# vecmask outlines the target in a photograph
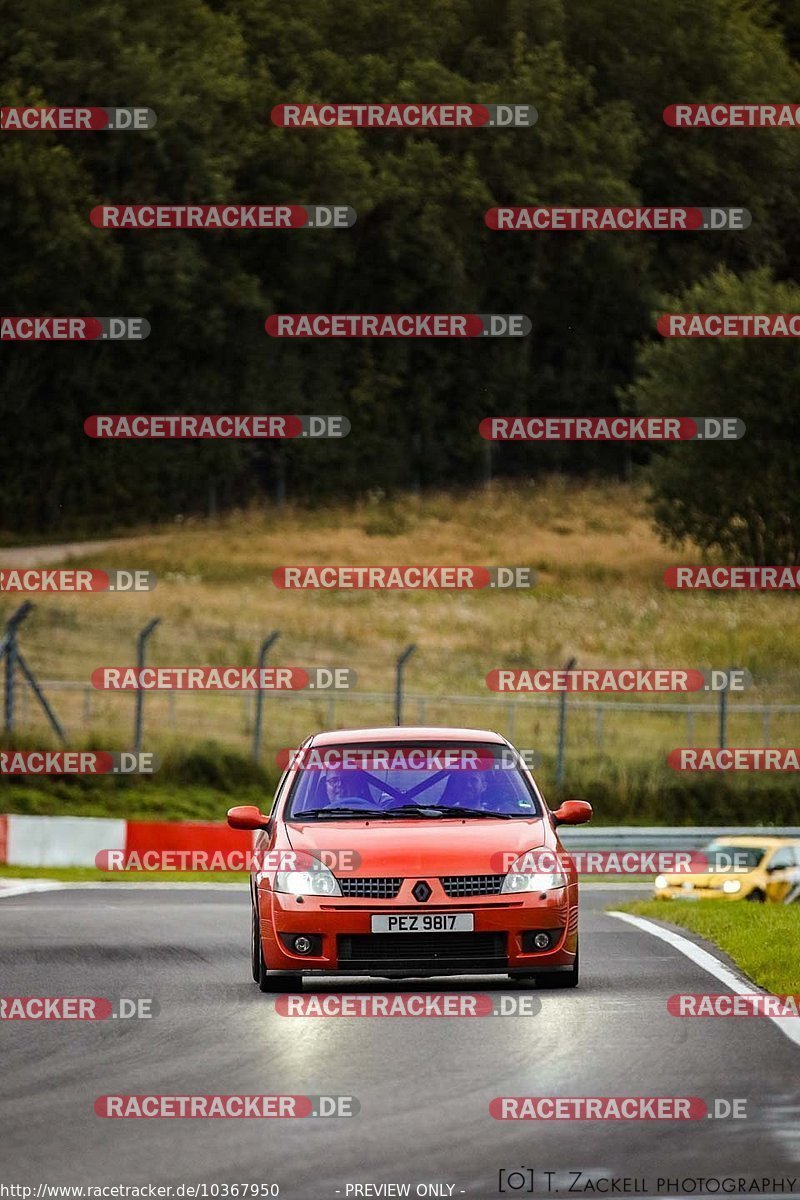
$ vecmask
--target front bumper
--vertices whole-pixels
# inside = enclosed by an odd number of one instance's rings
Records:
[[[739,891],[734,893],[724,892],[721,888],[701,887],[686,889],[679,885],[654,890],[653,899],[671,899],[695,901],[700,900],[740,900],[745,899],[752,888],[743,888]]]
[[[463,897],[454,902],[436,888],[428,904],[418,904],[403,893],[396,899],[386,901],[330,897],[293,897],[262,886],[258,889],[259,915],[264,956],[270,970],[307,973],[397,976],[558,972],[572,969],[577,946],[577,886],[573,884],[544,894]],[[475,930],[471,933],[424,933],[372,934],[372,914],[418,913],[473,913]],[[302,954],[292,950],[292,938],[303,933],[314,940],[314,953]],[[543,951],[533,949],[526,935],[540,931],[551,934],[551,946]]]

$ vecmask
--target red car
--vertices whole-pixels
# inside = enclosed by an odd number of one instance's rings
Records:
[[[230,809],[227,822],[236,829],[259,830],[255,845],[258,869],[251,874],[253,976],[263,992],[299,988],[303,975],[407,977],[504,973],[548,987],[569,988],[579,983],[577,875],[557,836],[558,824],[581,824],[592,817],[589,803],[568,799],[555,811],[549,810],[531,773],[509,742],[495,733],[465,728],[389,728],[321,733],[307,739],[281,777],[269,816],[252,805]]]

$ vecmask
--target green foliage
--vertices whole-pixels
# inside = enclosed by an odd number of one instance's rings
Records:
[[[753,904],[739,901],[707,900],[690,904],[680,900],[653,900],[615,906],[620,910],[649,919],[666,922],[686,929],[718,946],[724,953],[730,956],[753,982],[768,992],[780,996],[792,996],[800,992],[800,972],[796,950],[800,927],[800,905]]]
[[[743,419],[747,434],[738,442],[677,443],[653,461],[651,470],[653,513],[663,536],[679,543],[688,537],[707,551],[718,551],[729,559],[749,564],[800,563],[800,477],[796,449],[800,428],[800,366],[795,345],[790,339],[697,339],[670,339],[645,346],[640,355],[638,376],[627,396],[637,411],[650,415],[726,416]],[[721,268],[676,297],[667,298],[664,311],[719,313],[800,312],[800,285],[776,281],[767,267],[739,276]]]
[[[154,332],[145,344],[4,346],[0,391],[0,529],[78,533],[239,505],[255,494],[308,498],[474,481],[484,468],[476,421],[491,413],[549,411],[566,415],[615,411],[615,390],[631,381],[636,343],[650,327],[650,311],[660,290],[679,291],[720,264],[739,271],[767,263],[786,274],[798,250],[793,190],[800,148],[791,131],[670,131],[661,122],[662,107],[679,100],[782,98],[797,93],[797,77],[773,6],[730,0],[631,5],[623,0],[500,0],[452,0],[421,6],[387,0],[355,0],[346,13],[332,0],[297,5],[287,0],[174,0],[169,5],[5,0],[0,62],[5,103],[149,105],[159,121],[147,134],[5,135],[0,141],[0,232],[6,249],[0,311],[11,314],[127,314],[149,318]],[[503,235],[487,230],[482,213],[494,203],[744,203],[755,217],[746,235]],[[81,425],[90,413],[133,412],[342,412],[353,421],[353,435],[343,443],[102,444],[86,440]],[[271,311],[525,311],[533,322],[531,337],[517,341],[284,343],[266,338],[262,321]],[[336,233],[112,232],[91,228],[87,213],[96,203],[144,201],[347,202],[360,213],[354,230]],[[269,125],[270,107],[287,99],[475,101],[535,103],[541,117],[532,131],[289,131]],[[622,470],[630,454],[624,447],[584,445],[537,447],[535,469]],[[493,457],[496,473],[530,473],[530,446],[498,446]],[[791,43],[797,22],[787,13],[785,27]]]

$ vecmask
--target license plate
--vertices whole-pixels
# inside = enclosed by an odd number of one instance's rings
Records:
[[[474,931],[474,914],[420,913],[422,914],[401,914],[373,915],[371,919],[371,929],[373,933],[440,933]]]
[[[676,892],[673,898],[689,901],[698,901],[700,898],[697,893],[689,892],[682,892]]]

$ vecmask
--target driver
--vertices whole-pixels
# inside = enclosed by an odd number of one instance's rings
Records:
[[[324,772],[323,780],[324,789],[323,794],[324,802],[330,806],[346,806],[348,802],[355,799],[372,802],[368,785],[362,771],[350,770],[331,769]]]
[[[479,809],[486,807],[487,772],[478,770],[470,770],[454,773],[449,780],[441,801],[443,806],[456,806]]]
[[[344,784],[341,772],[333,770],[326,773],[324,777],[324,797],[327,802],[332,805],[341,802],[344,797]]]

